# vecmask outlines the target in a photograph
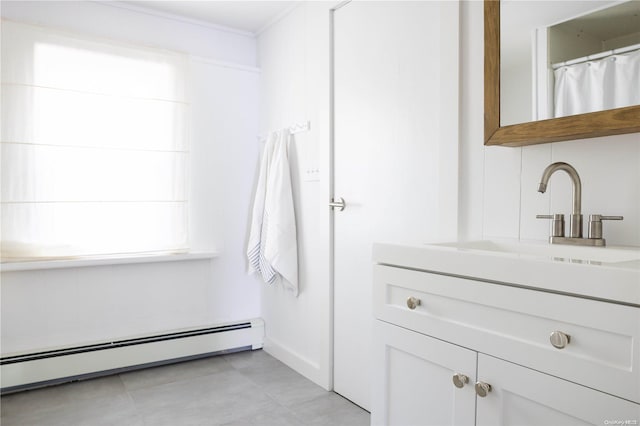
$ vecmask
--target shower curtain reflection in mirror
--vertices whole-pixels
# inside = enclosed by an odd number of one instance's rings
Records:
[[[597,60],[590,60],[570,65],[564,65],[554,70],[555,83],[554,94],[554,103],[555,117],[560,117],[636,105],[640,104],[640,48],[631,52],[623,54],[616,54]]]

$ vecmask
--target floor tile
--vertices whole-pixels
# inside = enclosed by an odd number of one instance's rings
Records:
[[[141,412],[146,424],[155,426],[194,425],[220,425],[239,420],[244,417],[251,416],[267,411],[276,404],[263,393],[249,393],[247,394],[238,394],[221,398],[211,398],[201,399],[181,406],[176,405],[160,407],[155,410]]]
[[[88,400],[98,398],[107,398],[116,397],[120,395],[127,395],[122,381],[118,375],[111,376],[76,382],[11,394],[2,397],[2,416],[19,414],[25,411],[36,412],[47,412],[59,409],[59,407],[68,405],[78,401]]]
[[[303,425],[340,426],[367,426],[371,423],[369,413],[339,395],[329,391],[327,394],[309,401],[294,405],[290,408],[299,419]]]
[[[2,396],[0,409],[2,426],[100,426],[104,425],[125,426],[231,426],[247,425],[274,426],[304,426],[308,425],[357,426],[370,424],[368,413],[335,393],[326,391],[263,351],[259,350],[224,355],[77,382]]]
[[[268,368],[270,367],[284,365],[283,363],[269,355],[269,354],[262,350],[256,350],[252,351],[247,351],[224,355],[222,357],[236,369],[249,368],[257,369]]]
[[[243,416],[227,423],[224,423],[220,426],[301,426],[300,419],[288,409],[276,403],[274,403],[270,406],[265,407],[256,413]]]
[[[291,369],[283,365],[281,368],[248,373],[243,369],[238,371],[256,383],[270,396],[276,401],[286,407],[303,402],[308,401],[320,396],[326,395],[327,391],[314,383],[308,380]]]
[[[50,426],[84,426],[119,425],[144,426],[142,418],[138,415],[131,399],[125,394],[96,398],[78,398],[74,401],[61,404],[45,410],[25,410],[16,415],[2,416],[2,426],[8,426],[14,425],[29,426],[45,425]]]
[[[216,373],[188,380],[181,381],[129,391],[137,407],[141,412],[147,412],[162,408],[174,408],[178,409],[183,407],[204,404],[210,401],[223,401],[245,392],[258,392],[259,388],[236,371]]]
[[[185,380],[223,371],[230,370],[234,368],[222,357],[215,356],[206,358],[162,366],[155,367],[124,373],[120,375],[123,382],[128,390],[134,390],[142,388],[150,387]]]

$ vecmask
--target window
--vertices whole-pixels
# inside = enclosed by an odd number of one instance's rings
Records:
[[[83,38],[50,29],[2,21],[1,241],[3,261],[94,255],[184,251],[188,248],[187,211],[187,166],[188,162],[185,87],[185,58],[180,54]]]

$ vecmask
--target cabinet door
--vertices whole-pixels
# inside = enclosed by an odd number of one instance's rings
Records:
[[[375,321],[374,340],[374,371],[371,425],[408,426],[431,425],[473,425],[475,414],[475,393],[474,388],[476,365],[476,352],[396,326],[380,321]],[[470,381],[461,388],[455,387],[452,379],[455,374],[464,374]]]
[[[567,426],[574,425],[637,424],[640,420],[640,405],[604,393],[483,354],[478,354],[478,380],[490,384],[492,388],[485,398],[478,397],[477,406],[477,426],[514,425],[524,426],[559,425]]]

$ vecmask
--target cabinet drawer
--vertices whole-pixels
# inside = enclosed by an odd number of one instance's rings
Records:
[[[640,308],[473,280],[379,265],[374,266],[374,315],[379,319],[559,377],[640,403]],[[555,330],[570,336],[569,344],[562,350],[551,345],[549,337]],[[420,300],[413,310],[406,305],[409,297]]]

